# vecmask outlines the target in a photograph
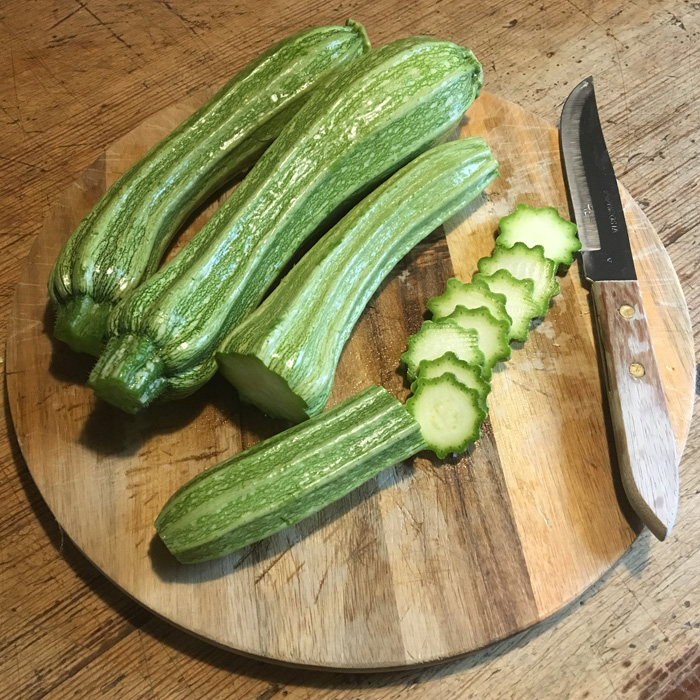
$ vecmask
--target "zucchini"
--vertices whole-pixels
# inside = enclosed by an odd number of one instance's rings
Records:
[[[509,333],[511,326],[508,322],[495,319],[487,309],[483,307],[468,309],[459,305],[445,320],[452,320],[463,328],[468,330],[472,329],[476,331],[478,336],[478,346],[484,355],[483,371],[482,375],[485,380],[490,380],[493,368],[499,361],[511,359],[511,348],[509,344]]]
[[[362,25],[349,21],[346,26],[329,26],[310,29],[287,38],[258,57],[115,182],[76,229],[60,253],[49,278],[49,293],[58,310],[54,335],[78,351],[99,355],[107,329],[107,317],[116,303],[155,271],[171,238],[194,209],[261,154],[306,101],[313,88],[332,71],[369,51],[369,44]]]
[[[469,285],[450,279],[447,294],[432,299],[434,309],[450,309],[453,318],[425,322],[420,331],[408,339],[409,350],[402,356],[415,380],[405,408],[381,387],[372,386],[334,408],[269,439],[195,477],[168,500],[156,521],[156,528],[165,545],[184,564],[217,558],[294,524],[342,496],[387,467],[425,449],[433,450],[441,460],[449,453],[460,453],[480,437],[480,429],[487,412],[485,400],[490,388],[482,375],[483,353],[476,347],[480,331],[496,329],[503,334],[511,320],[516,333],[536,307],[531,297],[535,285],[531,279],[520,280],[501,267],[491,275],[477,274]],[[455,294],[467,299],[503,299],[511,315],[497,321],[485,306],[473,308],[453,304]],[[454,322],[458,317],[486,320],[486,326],[467,330]],[[487,284],[498,290],[493,294],[487,290]]]
[[[355,207],[305,255],[261,306],[230,333],[217,356],[220,371],[236,388],[242,399],[257,406],[269,415],[298,422],[322,410],[329,398],[337,364],[343,347],[360,314],[383,279],[402,257],[422,239],[481,192],[497,176],[497,165],[484,141],[479,138],[468,138],[443,144],[426,152],[407,165]]]
[[[501,219],[499,223],[500,233],[496,240],[497,246],[510,247],[520,241],[530,248],[539,245],[543,247],[545,256],[556,263],[566,266],[572,265],[573,259],[573,253],[581,249],[581,241],[576,237],[577,228],[575,224],[562,218],[554,207],[534,208],[524,204],[519,204],[513,213]]]
[[[402,354],[401,359],[406,365],[408,378],[412,380],[418,376],[420,361],[436,359],[449,351],[453,352],[458,358],[471,364],[483,366],[484,362],[484,353],[479,349],[478,340],[478,333],[474,330],[466,330],[451,320],[444,319],[437,321],[425,321],[418,332],[409,337],[407,343],[407,350]]]
[[[517,280],[509,271],[503,269],[499,269],[489,276],[478,272],[472,279],[472,284],[483,285],[493,292],[503,295],[506,299],[506,310],[512,322],[509,334],[509,339],[523,342],[527,340],[531,321],[542,314],[541,308],[533,300],[534,282],[530,279]]]
[[[521,242],[517,242],[511,247],[504,247],[498,244],[491,256],[482,258],[477,263],[479,272],[489,275],[500,269],[508,270],[516,279],[531,279],[533,283],[533,301],[540,307],[540,311],[543,316],[548,309],[551,298],[559,293],[560,287],[555,278],[557,263],[544,256],[544,248],[540,245],[529,247]]]
[[[450,43],[421,36],[387,44],[339,70],[321,91],[316,91],[215,215],[171,262],[119,304],[110,317],[110,339],[89,380],[97,395],[127,411],[135,412],[159,396],[180,396],[195,390],[209,379],[216,369],[214,354],[226,333],[258,305],[261,299],[298,248],[333,215],[429,147],[457,123],[478,92],[483,80],[481,66],[469,50]]]
[[[406,406],[420,426],[422,436],[427,448],[435,452],[440,459],[444,458],[447,454],[463,452],[469,444],[480,438],[480,427],[486,415],[478,392],[461,384],[452,373],[447,373],[435,378],[418,378],[415,394],[407,400]]]
[[[425,447],[420,427],[403,405],[381,387],[371,386],[328,411],[262,442],[198,475],[182,487],[167,501],[154,523],[160,537],[172,554],[183,563],[198,562],[220,557],[296,523],[338,499],[388,467],[411,456]]]
[[[468,363],[460,359],[452,352],[448,352],[438,358],[430,360],[421,360],[417,373],[419,379],[427,379],[439,377],[448,373],[454,375],[457,380],[466,387],[474,390],[478,393],[482,408],[486,411],[486,400],[491,388],[490,384],[482,378],[481,366]],[[411,384],[411,390],[414,394],[418,387],[418,379]]]
[[[446,291],[441,295],[431,298],[426,304],[435,319],[446,318],[459,306],[471,309],[483,307],[487,309],[495,319],[511,324],[511,319],[506,310],[506,299],[504,295],[493,292],[485,285],[480,285],[469,283],[463,283],[456,278],[449,278],[446,284]]]

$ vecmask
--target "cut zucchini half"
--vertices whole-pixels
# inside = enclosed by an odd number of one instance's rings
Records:
[[[463,328],[477,331],[479,348],[484,354],[483,376],[486,381],[490,379],[493,367],[501,360],[508,360],[512,354],[509,342],[510,323],[496,320],[486,308],[468,309],[459,305],[446,320],[452,320]]]
[[[406,364],[409,379],[413,380],[417,377],[420,361],[439,358],[448,351],[452,351],[457,357],[472,364],[483,365],[485,356],[478,346],[478,335],[476,331],[467,331],[453,321],[444,319],[437,321],[425,321],[419,331],[408,338],[408,347],[400,359]]]
[[[511,323],[511,319],[506,310],[506,299],[502,294],[494,293],[487,287],[483,285],[474,285],[470,283],[463,283],[456,278],[450,278],[446,284],[446,291],[441,295],[430,299],[427,303],[427,307],[436,319],[447,317],[459,306],[467,308],[478,308],[483,307],[487,308],[494,318]]]
[[[482,378],[482,366],[468,363],[458,358],[451,350],[438,358],[430,360],[422,360],[419,365],[418,374],[419,379],[430,379],[439,377],[445,374],[452,374],[462,384],[468,388],[476,391],[479,395],[482,409],[487,412],[486,400],[491,388],[490,384]],[[414,394],[418,387],[418,379],[411,384],[411,390]]]
[[[478,272],[472,279],[473,284],[483,284],[492,291],[506,296],[506,309],[513,322],[509,334],[509,340],[527,341],[530,324],[533,319],[542,315],[539,307],[533,300],[534,283],[531,279],[519,280],[506,270],[501,269],[488,276]]]
[[[420,426],[403,405],[382,387],[371,386],[327,411],[270,438],[198,474],[170,497],[155,521],[156,530],[171,553],[182,563],[195,563],[220,557],[295,524],[340,498],[383,470],[425,449]]]
[[[480,426],[486,415],[481,405],[481,400],[478,393],[459,382],[453,374],[448,373],[434,378],[420,378],[414,395],[408,399],[406,406],[420,426],[422,437],[427,447],[436,453],[439,458],[444,458],[447,454],[463,452],[469,444],[480,438]]]
[[[540,244],[530,248],[521,242],[517,242],[511,247],[497,245],[491,256],[482,258],[477,262],[479,272],[489,275],[500,269],[508,270],[516,279],[531,279],[534,285],[533,294],[533,301],[540,306],[542,314],[546,313],[551,298],[559,293],[560,287],[555,278],[557,263],[544,256],[544,249]]]
[[[581,249],[581,243],[576,235],[577,229],[575,224],[562,218],[554,207],[534,208],[524,204],[519,204],[513,213],[501,219],[499,223],[500,233],[496,240],[497,245],[511,247],[517,242],[521,242],[530,248],[539,245],[543,246],[545,256],[556,263],[568,266],[573,263],[573,253]]]

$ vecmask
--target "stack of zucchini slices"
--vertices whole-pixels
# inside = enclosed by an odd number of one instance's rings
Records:
[[[402,355],[413,394],[406,406],[418,422],[426,445],[441,458],[450,453],[462,452],[480,437],[480,427],[487,414],[486,400],[490,390],[490,381],[494,367],[511,356],[510,341],[526,342],[532,320],[546,316],[551,299],[561,291],[555,276],[559,267],[566,269],[573,261],[573,253],[581,248],[574,224],[561,218],[553,207],[537,209],[522,204],[498,223],[500,231],[493,254],[478,261],[478,271],[467,284],[455,278],[448,280],[445,293],[427,301],[434,320],[425,321],[420,330],[408,339],[408,350]]]

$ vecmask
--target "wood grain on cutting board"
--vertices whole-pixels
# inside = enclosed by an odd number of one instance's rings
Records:
[[[130,417],[95,402],[84,382],[92,362],[51,341],[45,281],[54,258],[72,229],[113,179],[195,107],[195,101],[163,111],[120,140],[75,183],[52,209],[26,266],[16,295],[8,343],[8,389],[18,437],[32,475],[60,523],[84,553],[118,585],[152,610],[183,628],[231,649],[288,663],[343,668],[385,668],[428,663],[461,654],[527,627],[562,607],[606,571],[635,538],[636,521],[629,518],[615,481],[587,294],[574,264],[549,314],[493,379],[489,418],[483,438],[469,455],[440,462],[425,455],[393,468],[305,522],[220,561],[189,567],[176,564],[155,537],[152,522],[170,493],[194,474],[283,427],[238,403],[231,388],[219,377],[193,397]],[[377,381],[401,398],[408,394],[398,362],[407,335],[420,327],[428,297],[441,291],[449,275],[468,280],[479,257],[491,252],[497,220],[520,202],[567,210],[555,129],[508,102],[484,93],[470,109],[461,133],[485,136],[502,168],[488,195],[417,247],[395,270],[366,310],[343,354],[331,400],[332,404]],[[638,206],[622,191],[649,319],[680,449],[686,440],[692,397],[692,340],[687,310],[674,272],[659,240]]]

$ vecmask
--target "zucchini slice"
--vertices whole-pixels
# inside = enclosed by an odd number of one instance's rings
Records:
[[[554,207],[533,208],[525,204],[519,204],[513,213],[501,219],[499,223],[500,233],[496,240],[497,245],[511,247],[517,242],[521,242],[530,248],[539,245],[543,247],[545,256],[556,263],[568,266],[573,263],[573,253],[581,249],[581,243],[576,235],[577,228],[575,224],[562,218]]]
[[[478,345],[478,333],[473,330],[465,330],[452,320],[443,319],[438,321],[425,321],[418,332],[408,338],[408,349],[401,355],[401,360],[406,364],[408,377],[412,380],[417,377],[421,361],[439,358],[448,351],[452,351],[458,358],[473,364],[483,366],[484,362],[484,355]]]
[[[486,286],[492,291],[503,295],[506,299],[506,309],[512,320],[512,324],[509,334],[509,339],[523,342],[527,340],[530,324],[533,319],[541,315],[541,309],[533,300],[534,283],[531,279],[519,280],[506,270],[501,269],[488,276],[478,272],[472,279],[472,283]]]
[[[487,286],[468,283],[463,283],[456,278],[447,279],[446,290],[442,295],[431,298],[427,303],[427,307],[436,319],[447,317],[459,306],[472,309],[486,307],[495,319],[511,323],[511,319],[506,310],[506,299],[504,295],[491,291]]]
[[[508,270],[516,279],[531,279],[533,283],[533,300],[540,308],[543,316],[547,311],[551,298],[559,293],[560,287],[555,278],[557,264],[544,256],[544,248],[539,245],[530,248],[521,242],[517,242],[511,247],[497,246],[491,256],[482,258],[478,261],[478,268],[480,272],[489,275],[500,269]]]
[[[459,305],[446,319],[454,321],[463,328],[467,330],[474,329],[478,335],[478,346],[484,355],[483,378],[488,381],[491,377],[492,369],[500,360],[508,360],[511,356],[511,348],[509,344],[509,338],[510,324],[505,321],[496,320],[486,308],[468,309]]]
[[[408,399],[406,406],[419,424],[423,440],[428,448],[436,453],[439,458],[444,458],[447,454],[463,452],[469,444],[480,438],[480,427],[486,415],[478,392],[460,383],[453,374],[448,373],[434,378],[418,378],[415,394]]]
[[[439,377],[445,374],[452,374],[462,384],[468,388],[475,390],[479,395],[482,409],[486,411],[486,400],[491,388],[490,384],[482,378],[482,368],[478,365],[468,363],[458,358],[453,352],[449,351],[437,359],[427,360],[422,360],[419,365],[418,374],[419,379],[429,379]],[[418,380],[414,380],[411,386],[411,390],[414,394],[418,387]]]

